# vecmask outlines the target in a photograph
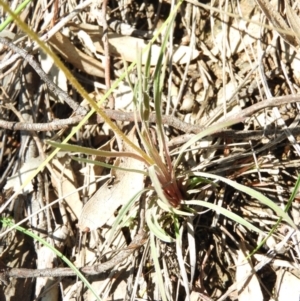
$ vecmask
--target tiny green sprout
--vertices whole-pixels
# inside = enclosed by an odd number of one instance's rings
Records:
[[[203,178],[203,177],[194,176],[190,178],[187,181],[186,185],[188,189],[193,189],[197,186],[201,184],[212,184],[212,181],[208,179]]]
[[[9,227],[13,225],[13,223],[12,218],[8,217],[2,217],[4,218],[0,218],[0,220],[2,223],[4,227]]]

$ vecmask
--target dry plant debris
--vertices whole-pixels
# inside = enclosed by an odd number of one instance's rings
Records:
[[[258,252],[246,259],[264,238],[218,212],[190,205],[193,214],[178,217],[179,240],[175,240],[175,229],[170,212],[151,208],[156,196],[149,179],[140,174],[127,175],[123,170],[109,171],[108,167],[92,165],[82,160],[73,160],[74,153],[62,152],[8,204],[9,196],[19,191],[29,172],[40,165],[51,151],[45,140],[62,141],[90,110],[89,106],[69,83],[63,73],[15,23],[10,23],[0,34],[0,146],[1,217],[9,217],[45,240],[73,261],[87,276],[98,295],[104,300],[162,300],[161,276],[167,300],[299,300],[299,233],[283,222]],[[187,174],[203,171],[225,177],[260,191],[283,209],[291,195],[299,174],[299,135],[300,57],[299,53],[300,11],[299,3],[295,0],[278,2],[264,0],[216,1],[202,2],[187,0],[180,7],[170,34],[165,80],[163,84],[162,117],[170,158],[175,162],[179,154],[180,146],[210,126],[228,122],[232,127],[212,131],[210,135],[193,144],[184,155],[175,172],[184,199],[205,201],[223,207],[249,221],[267,235],[279,219],[271,209],[245,194],[221,182],[215,183],[194,177],[187,178]],[[174,6],[172,1],[102,1],[65,2],[56,0],[48,5],[44,2],[33,0],[19,15],[60,58],[96,102],[127,69],[127,65],[137,59],[137,48],[145,47],[167,19]],[[16,230],[8,230],[3,226],[0,232],[0,278],[4,282],[0,288],[0,300],[94,300],[94,296],[49,249]],[[127,79],[122,80],[102,109],[132,141],[137,140],[129,133],[133,125],[141,125],[141,116],[136,114],[132,101],[134,96]],[[108,127],[99,116],[93,116],[77,132],[70,143],[103,151],[132,153]],[[130,157],[117,159],[80,153],[79,157],[113,165],[120,159],[120,167],[128,167],[145,172],[145,164]],[[173,240],[167,243],[155,237],[143,222],[148,209],[164,230]],[[150,88],[149,133],[156,142],[158,115],[154,108],[153,92]],[[167,33],[165,29],[152,47],[150,74],[154,74],[163,40]],[[116,227],[116,217],[129,200],[128,187],[135,193],[144,187],[148,189],[127,209]],[[117,195],[117,201],[101,211],[99,195]],[[299,225],[299,198],[295,197],[289,213],[295,224]],[[153,241],[162,275],[155,270],[155,258],[149,247]],[[137,84],[139,72],[135,69],[128,75],[132,83]],[[1,24],[8,16],[0,4]],[[16,2],[7,1],[12,10],[16,9]],[[94,230],[80,237],[80,230]],[[140,60],[145,65],[148,57],[145,53]]]

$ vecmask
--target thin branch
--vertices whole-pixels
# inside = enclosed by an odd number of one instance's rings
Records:
[[[84,9],[88,6],[94,1],[92,0],[86,0],[75,7],[74,10],[69,13],[63,18],[52,28],[43,35],[40,39],[45,42],[47,41],[56,33],[61,29],[71,20]],[[4,62],[0,62],[0,70],[11,64],[10,60],[14,62],[21,56],[17,53],[14,55],[8,60]],[[33,46],[33,51],[36,51],[39,47],[37,43],[36,42],[32,44]]]
[[[83,116],[76,116],[66,119],[56,120],[49,123],[23,123],[0,120],[0,127],[11,130],[40,131],[44,131],[59,130],[68,126],[77,124],[82,120]],[[243,122],[247,117],[251,116],[259,110],[267,108],[300,101],[300,95],[286,95],[288,96],[276,97],[260,102],[249,107],[237,113],[227,115],[226,119],[222,119],[218,122],[233,121],[236,123]],[[247,138],[251,137],[251,139],[260,138],[264,133],[267,135],[272,135],[277,133],[281,133],[281,130],[249,131],[242,131],[236,132],[232,130],[226,130],[222,129],[215,132],[212,136],[223,136],[237,138]],[[167,115],[162,115],[162,123],[173,127],[185,133],[192,133],[196,134],[199,133],[205,129],[205,127],[194,125],[184,122],[173,116]],[[103,112],[111,119],[119,121],[128,121],[135,122],[134,112],[125,112],[107,109],[103,109]],[[88,124],[102,123],[105,121],[97,114],[97,121],[90,120]],[[149,119],[149,123],[156,123],[156,114],[151,112]],[[299,127],[289,129],[295,134],[299,133]],[[138,116],[138,122],[141,120]]]
[[[38,63],[35,60],[33,56],[23,49],[20,48],[8,40],[8,39],[0,37],[0,43],[5,45],[17,53],[25,59],[35,70],[39,75],[43,81],[47,84],[48,88],[58,97],[62,100],[66,102],[74,111],[76,114],[81,115],[85,115],[87,114],[87,110],[74,101],[68,94],[51,81],[47,75],[42,69]]]
[[[143,230],[139,230],[139,231],[127,248],[122,250],[115,256],[110,260],[101,264],[92,266],[86,266],[79,270],[86,275],[98,275],[104,273],[120,264],[136,250],[142,246],[147,240],[147,235]],[[37,269],[13,268],[2,268],[0,271],[0,278],[4,283],[8,283],[8,277],[19,278],[23,278],[46,277],[57,277],[72,276],[76,276],[76,273],[70,268],[59,268]]]
[[[0,120],[0,128],[11,130],[33,131],[52,131],[59,130],[65,128],[66,128],[70,125],[74,125],[79,123],[83,118],[83,116],[75,116],[67,119],[57,120],[47,123],[40,123],[18,122],[13,122],[2,120]]]

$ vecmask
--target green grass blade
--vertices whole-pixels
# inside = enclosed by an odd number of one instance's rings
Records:
[[[284,211],[286,212],[288,211],[300,189],[300,175],[298,175],[298,179],[297,180],[294,188],[290,197],[287,205]]]
[[[144,174],[142,175],[148,176],[148,173],[144,171],[140,170],[124,168],[122,167],[116,166],[102,162],[98,161],[91,160],[83,158],[75,157],[71,156],[71,160],[72,159],[76,161],[91,164],[104,167],[106,168],[120,170],[137,173]]]
[[[283,210],[272,201],[261,193],[251,188],[238,183],[226,178],[217,175],[201,172],[196,172],[192,174],[195,175],[214,179],[219,180],[235,188],[235,189],[245,193],[258,200],[258,201],[272,209],[275,213],[276,212],[277,216],[282,217],[289,225],[295,229],[297,229],[296,226],[292,220],[284,210]]]
[[[151,250],[152,258],[154,264],[156,275],[157,280],[161,295],[163,301],[167,301],[166,292],[165,293],[164,282],[162,276],[162,272],[160,266],[158,258],[159,258],[156,246],[155,245],[155,239],[153,233],[150,232],[150,246]]]
[[[191,201],[186,201],[186,204],[191,205],[196,205],[205,207],[213,210],[221,214],[238,223],[253,231],[263,235],[264,236],[266,236],[266,234],[261,230],[247,221],[243,218],[232,212],[226,209],[215,204],[210,203],[203,201],[197,200],[193,200]]]
[[[231,121],[231,122],[228,121],[226,122],[219,123],[209,127],[209,128],[203,130],[202,132],[198,134],[193,137],[180,148],[180,151],[176,160],[174,164],[174,168],[176,168],[179,164],[181,160],[183,153],[191,146],[204,137],[214,133],[222,129],[232,125],[236,123]]]
[[[81,272],[73,265],[74,264],[60,252],[57,250],[51,245],[46,241],[30,231],[20,226],[17,226],[16,229],[21,232],[29,236],[38,241],[42,244],[46,246],[50,249],[60,258],[71,268],[82,281],[86,286],[89,290],[90,289],[93,294],[98,301],[101,301],[101,299],[97,294],[91,285]],[[0,221],[6,226],[13,226],[13,223],[11,219],[8,219],[0,218]]]
[[[248,259],[249,258],[254,254],[265,244],[267,240],[276,230],[280,224],[282,220],[282,217],[280,217],[276,223],[272,228],[268,234],[253,251],[248,255]],[[298,178],[294,188],[287,204],[285,207],[284,212],[288,212],[289,209],[296,196],[300,186],[300,176],[298,176]]]
[[[155,190],[159,198],[167,205],[169,205],[169,202],[166,197],[162,189],[161,184],[156,174],[155,167],[154,165],[153,165],[148,168],[149,175]]]
[[[183,211],[175,208],[171,206],[166,204],[160,199],[157,200],[157,205],[162,209],[167,212],[181,216],[194,216],[194,213],[190,212]]]
[[[117,87],[121,81],[125,78],[127,73],[132,71],[136,63],[135,61],[128,67],[127,71],[122,74],[112,85],[110,88],[96,105],[89,95],[79,83],[69,70],[64,65],[56,55],[47,47],[45,43],[40,40],[38,35],[28,27],[26,23],[19,19],[17,15],[11,10],[9,6],[4,0],[0,0],[0,6],[2,6],[5,12],[7,12],[21,29],[26,33],[28,37],[35,41],[45,53],[49,55],[54,61],[56,65],[66,76],[70,82],[78,91],[83,98],[87,99],[92,107],[90,111],[77,126],[73,128],[69,135],[64,139],[63,143],[68,142],[79,130],[96,111],[99,113],[106,123],[110,125],[111,129],[122,137],[124,141],[139,153],[150,165],[155,163],[140,149],[132,143],[106,115],[99,107]],[[2,206],[2,210],[4,210],[8,204],[12,201],[25,186],[29,184],[32,179],[50,162],[59,151],[58,147],[46,159],[28,178],[18,190],[10,198],[6,203],[6,206]],[[183,0],[180,0],[165,22],[156,33],[148,46],[142,52],[146,52],[154,41],[155,41],[164,28],[177,12]]]
[[[150,231],[152,233],[158,238],[163,241],[169,243],[174,242],[175,240],[165,232],[165,230],[161,227],[160,226],[157,220],[158,215],[154,207],[152,208],[148,208],[148,210],[146,212],[146,221]]]
[[[112,226],[111,230],[111,234],[108,239],[108,245],[110,245],[112,239],[114,234],[124,218],[124,217],[133,205],[137,198],[145,192],[149,190],[147,189],[143,189],[134,196],[124,205],[122,207],[119,211],[119,212]]]
[[[14,12],[15,15],[18,16],[32,0],[26,0],[24,1],[18,6]],[[8,16],[6,20],[2,23],[0,25],[0,32],[2,31],[14,20],[12,16]]]
[[[64,143],[60,143],[48,140],[44,142],[52,146],[68,152],[81,153],[89,155],[93,155],[103,157],[128,157],[136,159],[142,162],[145,162],[144,158],[134,153],[130,152],[115,152],[99,150],[70,144]]]
[[[183,229],[182,227],[179,231],[178,235],[176,235],[176,254],[180,270],[180,272],[182,279],[182,284],[185,289],[186,295],[189,296],[190,296],[189,283],[185,266],[185,261],[183,257],[182,250],[182,242],[181,244],[183,233]]]

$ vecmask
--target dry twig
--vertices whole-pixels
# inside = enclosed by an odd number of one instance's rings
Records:
[[[104,273],[113,268],[122,262],[145,243],[147,239],[146,233],[142,230],[140,230],[126,249],[121,250],[118,254],[108,261],[97,265],[84,267],[80,270],[83,274],[88,275],[98,275]],[[46,277],[57,277],[72,276],[76,276],[75,271],[70,268],[60,268],[38,269],[12,268],[5,268],[0,271],[0,280],[7,284],[9,277],[18,278],[23,278]]]
[[[33,56],[23,49],[22,49],[11,42],[8,39],[0,37],[0,43],[5,45],[10,48],[24,58],[33,68],[39,74],[41,78],[47,85],[50,90],[61,99],[65,101],[74,111],[76,114],[81,115],[86,115],[87,113],[86,109],[77,104],[68,94],[51,81],[47,75],[42,69],[38,63],[35,60]]]
[[[59,130],[68,126],[77,124],[82,120],[83,116],[74,116],[67,119],[56,120],[48,123],[23,123],[0,120],[0,127],[11,130],[42,131]],[[228,114],[226,118],[219,121],[220,122],[231,122],[235,123],[243,122],[247,117],[251,116],[258,111],[270,107],[274,107],[290,103],[298,102],[300,98],[300,95],[286,95],[288,96],[276,97],[270,99],[264,100],[245,109],[238,113],[232,114]],[[198,134],[206,128],[204,127],[187,123],[171,115],[162,115],[162,123],[173,127],[185,133],[191,133]],[[251,131],[245,132],[241,131],[237,133],[231,130],[218,130],[212,135],[236,138],[247,138],[254,139],[261,138],[262,134],[270,135],[280,133],[280,130],[255,131]],[[102,109],[109,118],[119,121],[128,121],[135,122],[135,117],[134,113],[107,109]],[[156,114],[151,112],[149,119],[149,123],[156,123]],[[101,123],[104,122],[102,118],[97,115],[97,123]],[[290,130],[294,133],[298,133],[300,129],[296,128]],[[95,122],[90,121],[89,124],[95,124]],[[140,121],[139,116],[137,121]]]

